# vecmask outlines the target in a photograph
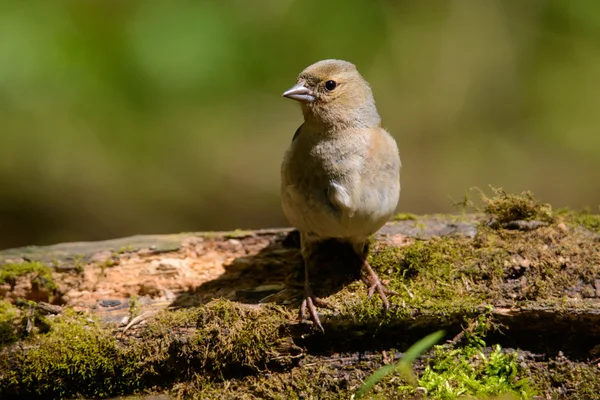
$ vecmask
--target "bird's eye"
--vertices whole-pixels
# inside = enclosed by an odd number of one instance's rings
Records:
[[[326,90],[331,91],[332,91],[336,88],[337,84],[335,81],[331,80],[330,80],[326,82],[325,85]]]

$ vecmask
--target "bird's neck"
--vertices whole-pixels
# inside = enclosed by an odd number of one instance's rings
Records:
[[[330,133],[334,134],[339,131],[350,129],[360,129],[378,127],[381,123],[381,119],[374,105],[370,106],[357,108],[348,113],[348,108],[330,106],[325,108],[308,107],[302,106],[306,128],[316,132]]]

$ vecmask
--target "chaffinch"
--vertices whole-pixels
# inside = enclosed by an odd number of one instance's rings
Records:
[[[352,63],[339,60],[323,60],[310,66],[300,73],[295,86],[283,93],[284,97],[300,102],[305,122],[297,129],[283,160],[281,172],[281,193],[283,210],[290,223],[301,232],[301,251],[305,266],[305,297],[300,309],[300,320],[306,316],[307,311],[314,325],[324,331],[316,310],[316,306],[331,307],[329,303],[313,294],[308,277],[310,255],[317,242],[332,238],[349,242],[362,261],[362,268],[369,285],[369,297],[377,290],[387,312],[389,305],[387,296],[395,293],[385,287],[367,261],[367,239],[385,224],[396,209],[400,193],[399,177],[401,164],[397,144],[391,135],[381,127],[381,122],[370,87]]]

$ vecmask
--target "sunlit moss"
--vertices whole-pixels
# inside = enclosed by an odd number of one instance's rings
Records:
[[[519,220],[536,220],[544,222],[552,222],[554,219],[550,205],[542,203],[535,199],[532,193],[528,191],[517,194],[507,193],[501,188],[492,188],[494,195],[492,198],[487,196],[482,192],[480,192],[482,201],[484,202],[484,211],[495,218],[498,223],[502,223]]]
[[[282,324],[284,314],[273,312],[265,312],[258,307],[254,308],[247,307],[241,308],[233,306],[229,301],[217,301],[201,315],[199,323],[203,329],[198,330],[194,336],[193,341],[195,345],[207,350],[202,361],[202,366],[220,372],[225,366],[229,367],[234,366],[247,367],[255,371],[264,369],[269,360],[269,353],[278,343],[285,330]]]
[[[96,321],[87,316],[68,310],[65,314],[53,321],[50,333],[38,336],[27,342],[26,349],[12,353],[3,353],[0,359],[0,364],[12,363],[12,368],[0,376],[0,393],[9,396],[21,393],[42,397],[47,396],[58,397],[71,396],[78,392],[96,396],[104,396],[127,387],[131,384],[133,361],[123,357],[113,336]]]
[[[478,398],[510,394],[522,399],[532,398],[536,393],[532,387],[532,383],[524,374],[517,361],[517,353],[503,353],[499,345],[494,345],[488,354],[477,346],[469,346],[453,350],[449,350],[442,346],[437,346],[432,359],[419,380],[419,387],[425,388],[430,398],[435,399],[454,399],[461,396]]]
[[[333,323],[342,323],[345,319],[357,321],[381,321],[393,324],[401,322],[414,315],[430,315],[441,323],[450,321],[460,315],[474,315],[487,305],[518,306],[526,301],[528,306],[577,307],[590,307],[589,303],[580,302],[581,296],[592,296],[600,255],[596,250],[597,244],[583,232],[560,223],[564,218],[560,214],[558,220],[551,214],[549,206],[539,203],[529,192],[514,196],[496,188],[494,198],[484,197],[487,212],[499,221],[535,219],[548,223],[535,229],[521,230],[496,229],[481,223],[474,238],[458,237],[435,237],[428,241],[417,240],[408,246],[398,247],[382,245],[374,246],[368,261],[398,294],[391,298],[392,309],[384,315],[380,300],[375,296],[368,301],[364,286],[358,281],[331,297],[343,312],[332,317]],[[573,294],[573,282],[578,282],[580,294]],[[591,224],[596,220],[592,216],[587,223]]]
[[[441,345],[435,346],[432,357],[428,360],[426,368],[419,377],[418,387],[423,388],[430,398],[443,400],[461,397],[487,398],[499,395],[510,395],[520,399],[528,399],[539,393],[534,386],[530,376],[529,368],[518,363],[517,358],[518,352],[503,352],[499,345],[495,345],[490,349],[486,348],[485,338],[488,331],[494,326],[491,318],[485,314],[481,314],[464,332],[467,343],[463,346]],[[402,389],[414,393],[414,388],[406,387]]]
[[[140,313],[140,304],[139,299],[137,295],[134,295],[129,298],[129,314],[130,318],[134,318],[138,316]]]
[[[591,231],[596,233],[600,233],[600,214],[595,214],[590,212],[589,210],[577,211],[561,210],[563,211],[563,215],[567,221],[584,226],[587,229]]]
[[[140,331],[141,339],[130,339],[119,334],[114,326],[103,324],[88,315],[69,310],[52,320],[50,333],[37,335],[26,342],[26,345],[0,354],[0,396],[11,396],[21,394],[45,398],[84,395],[98,397],[128,393],[180,377],[191,377],[195,372],[217,377],[226,372],[246,368],[257,371],[265,368],[269,360],[277,355],[276,348],[284,331],[280,329],[287,320],[286,313],[265,307],[243,307],[227,301],[216,301],[204,307],[174,311],[162,311]]]
[[[0,266],[0,283],[13,283],[20,277],[29,274],[34,274],[34,280],[46,288],[50,290],[56,289],[56,285],[52,277],[52,268],[40,262],[25,262],[21,263],[8,263]]]
[[[410,213],[399,213],[395,215],[392,218],[393,221],[416,220],[418,219],[417,215]]]
[[[18,327],[18,322],[20,314],[20,311],[9,302],[4,300],[0,300],[0,345],[11,343],[18,339],[17,331]]]

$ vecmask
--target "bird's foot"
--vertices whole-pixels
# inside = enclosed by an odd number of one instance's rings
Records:
[[[324,334],[324,329],[320,321],[317,311],[317,306],[334,310],[336,308],[328,302],[314,295],[310,289],[307,289],[305,298],[302,303],[300,308],[298,321],[302,321],[308,313],[308,315],[316,328],[317,326]]]
[[[392,290],[387,288],[381,281],[378,276],[372,268],[367,261],[364,261],[363,267],[367,273],[365,279],[366,283],[369,285],[368,298],[371,298],[376,290],[383,302],[386,313],[390,307],[388,296],[397,295],[398,293]]]

